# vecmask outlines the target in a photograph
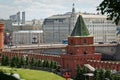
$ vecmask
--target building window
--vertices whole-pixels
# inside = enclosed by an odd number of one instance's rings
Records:
[[[85,38],[83,41],[84,46],[86,43],[87,45],[87,42]]]
[[[87,55],[85,54],[87,54],[87,49],[85,47],[83,54]]]
[[[84,51],[85,56],[87,53],[87,51]]]

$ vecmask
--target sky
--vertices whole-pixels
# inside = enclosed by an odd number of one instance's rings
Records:
[[[0,20],[1,18],[4,19],[9,19],[9,16],[12,15],[16,14],[19,10],[21,12],[25,11],[26,13],[26,20],[39,19],[43,19],[53,15],[59,14],[63,14],[67,12],[71,12],[72,8],[72,5],[74,2],[75,6],[75,11],[78,12],[84,12],[93,13],[97,13],[96,8],[103,0],[0,0]]]

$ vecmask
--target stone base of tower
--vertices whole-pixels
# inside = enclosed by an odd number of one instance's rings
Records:
[[[101,61],[101,54],[91,54],[83,55],[85,54],[79,55],[71,55],[65,54],[67,55],[61,55],[62,60],[63,60],[61,65],[64,65],[62,67],[63,69],[67,69],[70,70],[70,71],[72,75],[70,76],[74,76],[75,75],[75,71],[78,64],[79,65],[82,67],[85,65],[83,64],[89,64],[88,61],[91,60],[97,60]]]

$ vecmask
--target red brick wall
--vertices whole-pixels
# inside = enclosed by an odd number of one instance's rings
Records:
[[[5,55],[9,57],[10,58],[12,58],[14,56],[25,57],[23,56],[27,55],[29,59],[35,58],[34,59],[48,60],[53,60],[59,63],[60,64],[61,64],[61,60],[60,56],[52,55],[37,54],[27,53],[22,52],[24,53],[20,52],[21,53],[17,52],[7,52],[5,51],[1,54],[4,55]]]
[[[57,62],[61,65],[62,68],[66,69],[70,69],[71,71],[72,76],[76,75],[75,74],[75,70],[78,64],[80,64],[82,66],[85,64],[89,64],[94,67],[97,68],[101,68],[106,69],[110,68],[111,70],[115,70],[114,69],[118,71],[120,71],[120,63],[114,63],[116,62],[112,63],[104,61],[100,61],[101,57],[101,55],[97,54],[80,55],[76,55],[78,56],[74,55],[74,56],[66,54],[66,55],[57,56],[53,56],[40,54],[33,54],[23,53],[19,53],[15,52],[17,53],[13,52],[3,52],[3,54],[9,56],[11,59],[14,55],[15,56],[23,57],[23,55],[28,55],[29,58],[39,59],[46,60],[53,60]]]
[[[0,22],[0,49],[3,50],[4,48],[4,24]]]
[[[103,61],[95,60],[88,60],[87,63],[96,68],[99,68],[108,69],[120,71],[120,63],[116,62]]]
[[[94,42],[93,41],[93,37],[68,37],[68,45],[80,45],[89,44],[93,44]]]

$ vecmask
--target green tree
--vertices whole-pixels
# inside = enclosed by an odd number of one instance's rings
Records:
[[[23,66],[24,66],[25,62],[25,61],[22,56],[20,59],[20,65]]]
[[[48,68],[49,67],[49,63],[47,59],[46,61],[46,67]]]
[[[20,61],[18,57],[19,56],[15,56],[15,66],[18,67]]]
[[[10,63],[10,67],[15,67],[16,66],[15,63],[15,56],[13,56]]]
[[[54,61],[53,64],[53,69],[57,69],[57,62]]]
[[[8,56],[5,56],[4,59],[4,66],[10,65],[9,64],[9,60]]]
[[[53,61],[50,61],[50,67],[52,70],[53,66]]]
[[[16,57],[16,66],[17,68],[21,68],[20,58],[18,57]]]
[[[47,67],[47,60],[44,60],[43,63],[43,67]]]
[[[76,74],[74,80],[82,80],[81,77],[81,69],[80,65],[77,65]]]
[[[40,67],[42,67],[42,63],[41,60],[38,60],[37,62],[37,66]]]
[[[106,70],[105,74],[105,78],[108,78],[109,80],[113,80],[113,77],[110,70],[108,70],[110,69]]]
[[[99,72],[99,80],[105,80],[105,73],[103,69],[100,69]]]
[[[88,69],[86,67],[82,67],[84,68],[81,70],[81,76],[82,80],[86,80],[87,79],[84,79],[88,77],[83,75],[88,72]]]
[[[5,60],[5,56],[3,54],[2,56],[1,65],[4,66]]]
[[[114,20],[114,21],[117,25],[120,19],[120,0],[103,0],[99,5],[97,8],[97,10],[101,12],[103,14],[107,14],[108,18],[108,19],[113,20]]]
[[[28,55],[25,60],[25,66],[28,66],[29,64],[29,60]]]
[[[96,70],[95,69],[94,74],[93,80],[99,80],[99,72],[100,71]]]
[[[33,57],[30,61],[30,66],[33,67],[34,65],[34,59]]]

